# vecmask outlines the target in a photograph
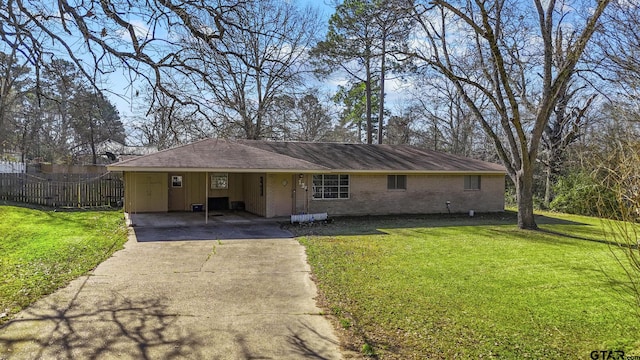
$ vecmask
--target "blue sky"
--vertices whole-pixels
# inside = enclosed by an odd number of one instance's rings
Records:
[[[144,112],[136,108],[145,107],[140,102],[142,101],[144,89],[146,85],[142,83],[131,83],[124,73],[119,71],[110,74],[106,80],[107,82],[104,87],[113,93],[108,94],[109,99],[114,103],[119,111],[125,125],[134,116]],[[330,5],[330,1],[324,0],[298,0],[298,4],[302,7],[310,6],[319,10],[319,12],[324,24],[327,24],[329,17],[334,13],[334,7]],[[144,26],[142,22],[139,22],[142,29]],[[138,96],[134,95],[138,92]]]
[[[111,73],[107,80],[109,83],[104,86],[114,93],[108,95],[111,100],[119,111],[123,122],[129,133],[135,117],[143,116],[146,110],[144,102],[146,84],[142,83],[131,83],[122,72]],[[326,0],[315,1],[311,0],[301,0],[297,2],[301,7],[310,6],[318,9],[322,22],[326,27],[329,17],[334,13],[334,7]],[[402,106],[402,99],[397,90],[398,82],[389,79],[386,83],[386,92],[387,108],[392,110],[394,106]],[[338,75],[334,75],[317,85],[323,91],[329,95],[336,92],[338,85],[346,85],[346,81]],[[141,28],[145,28],[143,22],[140,23]],[[319,38],[323,38],[325,34],[320,34]],[[312,82],[318,82],[314,78]],[[130,142],[135,139],[128,139]]]

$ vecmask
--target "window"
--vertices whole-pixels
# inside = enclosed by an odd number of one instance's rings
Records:
[[[171,179],[172,187],[177,188],[181,188],[182,186],[182,180],[183,182],[182,176],[172,176]]]
[[[228,174],[226,173],[215,173],[211,175],[211,189],[228,189]]]
[[[335,174],[327,175],[320,174],[318,175],[313,175],[313,199],[349,199],[349,175],[333,175]]]
[[[478,175],[468,175],[464,177],[464,190],[480,190],[481,188],[481,177]]]
[[[387,189],[390,190],[406,190],[406,175],[388,175],[387,178]]]

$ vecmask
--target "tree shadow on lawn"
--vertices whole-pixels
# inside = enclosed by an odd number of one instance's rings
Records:
[[[603,238],[596,238],[581,236],[549,229],[540,229],[539,231],[543,233],[563,238],[597,243],[604,244],[610,246],[620,247],[625,248],[637,249],[638,245],[623,243],[607,240],[605,239],[603,234]]]
[[[293,233],[295,237],[304,236],[338,236],[361,235],[384,235],[388,234],[384,229],[430,228],[443,227],[470,226],[517,225],[517,211],[505,211],[493,213],[477,213],[472,217],[467,214],[456,213],[452,214],[401,215],[373,216],[348,216],[332,218],[330,222],[319,222],[308,224],[281,224],[281,227]],[[540,215],[536,215],[537,224],[568,225],[587,225],[587,224]]]
[[[545,219],[536,223],[541,227],[536,231],[523,230],[516,228],[492,228],[487,230],[501,235],[498,236],[525,241],[540,242],[555,245],[565,245],[580,246],[583,241],[606,245],[610,247],[629,249],[637,249],[638,245],[617,242],[606,239],[604,231],[600,230],[592,230],[594,225],[545,217]],[[585,226],[584,231],[581,229],[573,228],[569,231],[561,231],[557,229],[548,228],[544,225],[560,225]]]

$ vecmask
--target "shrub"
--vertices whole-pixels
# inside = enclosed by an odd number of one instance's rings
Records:
[[[559,178],[554,188],[555,197],[550,204],[550,209],[554,211],[581,215],[594,216],[602,215],[602,209],[606,209],[612,218],[616,216],[615,195],[612,190],[606,187],[593,175],[583,172],[576,172]]]

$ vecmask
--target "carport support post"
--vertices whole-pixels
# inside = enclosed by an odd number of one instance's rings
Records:
[[[208,224],[208,183],[209,177],[208,172],[205,172],[205,200],[203,206],[204,204],[205,210],[205,224]]]

